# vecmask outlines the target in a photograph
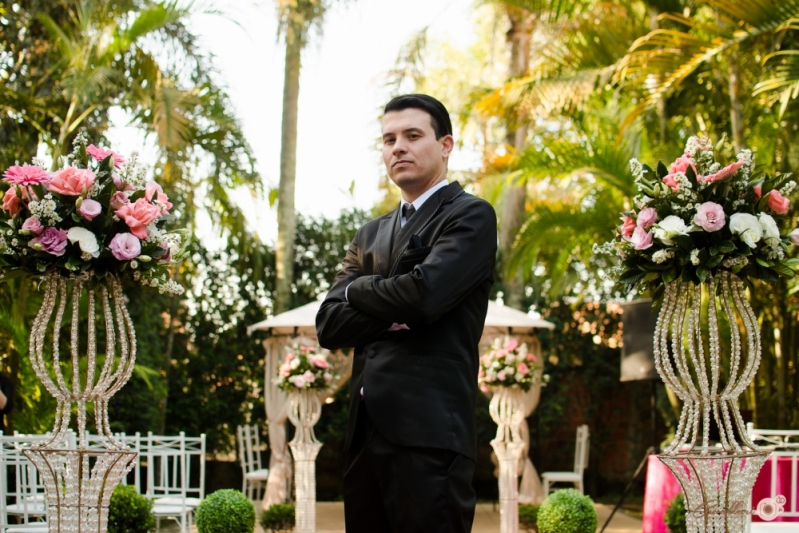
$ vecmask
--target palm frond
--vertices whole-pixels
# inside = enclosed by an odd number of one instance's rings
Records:
[[[784,60],[775,67],[775,75],[769,79],[759,82],[754,88],[753,95],[774,91],[781,90],[779,96],[780,105],[779,118],[783,116],[790,100],[797,98],[799,95],[799,50],[785,50],[770,54],[763,59],[764,64],[773,59],[780,58]]]

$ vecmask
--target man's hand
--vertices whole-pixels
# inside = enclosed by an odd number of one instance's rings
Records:
[[[404,330],[410,330],[410,328],[405,324],[394,323],[389,327],[388,331],[390,332],[394,332]]]

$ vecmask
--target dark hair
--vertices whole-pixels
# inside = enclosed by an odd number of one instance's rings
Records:
[[[413,108],[422,110],[428,113],[431,118],[431,123],[437,140],[446,135],[452,135],[453,131],[449,113],[443,104],[436,99],[428,95],[422,94],[408,94],[395,97],[385,106],[384,114],[395,111],[401,111],[405,109]]]

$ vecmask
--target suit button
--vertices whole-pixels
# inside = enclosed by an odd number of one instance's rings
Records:
[[[377,354],[378,353],[374,350],[371,350],[367,352],[367,356],[370,358],[374,358]]]

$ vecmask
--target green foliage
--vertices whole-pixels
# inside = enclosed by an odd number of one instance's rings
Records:
[[[267,533],[287,533],[293,531],[295,524],[295,506],[291,504],[274,504],[262,513],[260,521],[261,525]]]
[[[597,517],[590,497],[581,495],[576,489],[563,489],[550,494],[541,505],[537,517],[537,522],[540,533],[595,533],[597,526]]]
[[[223,489],[215,492],[205,498],[197,509],[196,518],[198,533],[253,533],[255,526],[256,515],[253,503],[240,491],[232,489]]]
[[[520,504],[518,508],[519,522],[520,526],[528,531],[537,531],[537,521],[540,505],[526,504]]]
[[[670,503],[664,515],[664,521],[670,533],[687,533],[686,518],[686,511],[683,493],[679,493]]]
[[[115,488],[110,500],[108,523],[108,533],[146,533],[155,527],[155,520],[152,510],[153,502],[136,491],[135,487],[128,485],[120,485]]]

